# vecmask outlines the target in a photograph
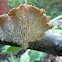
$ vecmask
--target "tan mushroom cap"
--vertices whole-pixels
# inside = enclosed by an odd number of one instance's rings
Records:
[[[19,45],[23,45],[22,46],[25,50],[28,46],[28,42],[33,42],[37,40],[41,40],[41,39],[45,34],[46,31],[53,28],[53,24],[48,24],[49,22],[49,18],[46,16],[45,11],[44,9],[39,9],[30,5],[24,4],[25,5],[21,5],[17,8],[12,8],[14,9],[10,10],[8,14],[3,14],[5,15],[0,16],[0,35],[1,33],[0,38],[3,42],[4,40],[7,41],[19,44]]]

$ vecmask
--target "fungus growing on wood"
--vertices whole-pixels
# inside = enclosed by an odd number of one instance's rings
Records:
[[[49,24],[49,17],[46,16],[45,11],[44,9],[40,9],[30,5],[24,4],[25,5],[21,5],[17,8],[12,8],[14,9],[10,10],[8,14],[1,15],[0,18],[0,40],[3,41],[11,42],[16,43],[20,45],[22,45],[22,46],[25,50],[28,46],[28,42],[33,42],[37,40],[37,41],[40,40],[41,40],[41,39],[45,34],[46,31],[53,28],[53,24]]]

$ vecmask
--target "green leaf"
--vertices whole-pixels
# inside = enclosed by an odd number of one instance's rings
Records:
[[[31,50],[31,52],[29,56],[30,56],[30,61],[34,62],[34,61],[42,59],[46,56],[46,53],[33,50]]]
[[[20,58],[15,58],[17,57],[13,56],[14,57],[14,61],[13,60],[13,58],[11,57],[7,58],[11,61],[9,62],[16,62],[20,62]]]
[[[35,50],[31,50],[29,49],[21,56],[20,61],[21,62],[33,62],[37,60],[43,59],[46,55],[48,53],[40,52]]]
[[[19,50],[23,48],[19,47],[17,47],[9,46],[7,48],[7,45],[2,47],[2,52],[0,52],[0,54],[12,53],[14,53]]]
[[[8,51],[7,50],[8,48],[12,46],[9,45],[6,45],[1,48],[2,52]]]
[[[35,61],[33,62],[38,62],[36,61]]]
[[[8,60],[4,60],[3,62],[8,62]]]
[[[11,53],[12,52],[13,53],[23,48],[19,47],[15,47],[11,46],[10,49],[9,47],[7,51]]]
[[[30,59],[30,58],[28,54],[30,51],[30,49],[28,49],[20,58],[20,62],[31,62],[29,61]]]
[[[51,22],[59,19],[62,18],[62,15],[61,15],[59,16],[58,16],[55,18],[49,21],[51,21]]]
[[[58,27],[61,29],[62,31],[62,25]]]
[[[62,30],[57,28],[60,28],[55,26],[52,30],[54,33],[61,33],[62,31]]]
[[[15,58],[17,57],[13,56],[14,58],[14,62],[20,62],[20,58]],[[11,62],[13,62],[13,61],[12,57],[10,57],[7,59]],[[5,62],[9,62],[6,60],[2,61]]]

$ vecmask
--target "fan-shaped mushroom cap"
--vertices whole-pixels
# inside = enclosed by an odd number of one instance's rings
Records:
[[[53,25],[52,24],[48,24],[49,22],[49,18],[46,16],[45,11],[44,9],[39,9],[30,5],[29,5],[23,4],[25,5],[21,5],[17,8],[13,8],[13,9],[8,12],[10,13],[0,16],[0,38],[2,41],[6,41],[15,43],[23,45],[21,46],[26,49],[28,46],[28,42],[33,42],[37,40],[39,40],[44,36],[46,31],[50,29],[52,29]]]

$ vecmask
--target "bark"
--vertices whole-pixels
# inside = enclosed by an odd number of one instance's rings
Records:
[[[34,43],[29,43],[29,48],[32,49],[45,52],[50,54],[57,55],[62,55],[62,37],[60,36],[55,35],[50,33],[46,33],[46,34],[40,41],[32,42]]]
[[[42,51],[50,54],[57,55],[61,56],[62,54],[62,37],[60,36],[55,35],[52,33],[46,33],[46,35],[39,41],[31,42],[29,43],[29,47],[28,48],[39,51]],[[8,45],[20,47],[22,45],[18,45],[15,43],[11,43],[4,41],[6,42],[1,42],[0,40],[0,44],[7,44]]]

